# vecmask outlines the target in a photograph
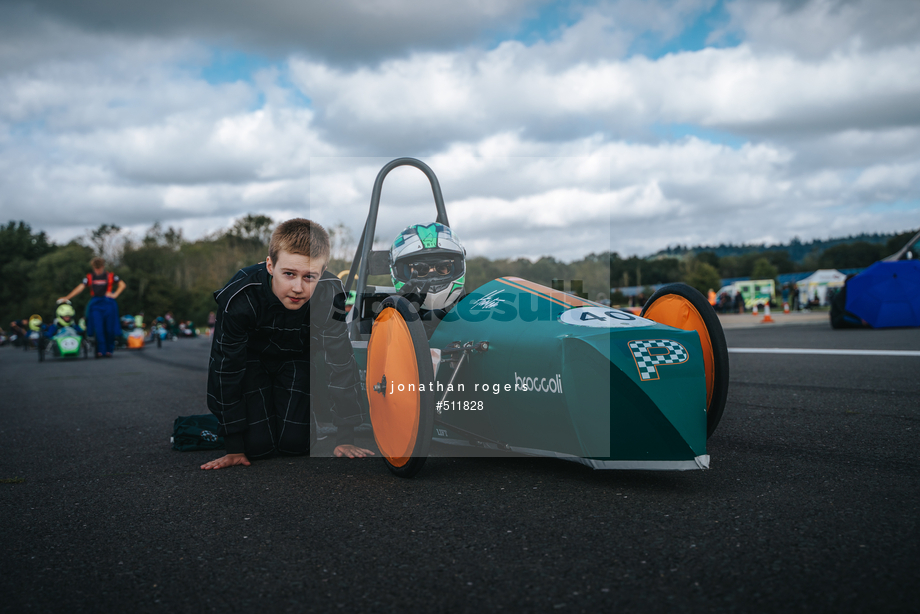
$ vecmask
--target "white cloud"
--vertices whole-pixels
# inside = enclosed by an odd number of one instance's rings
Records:
[[[890,164],[874,165],[862,171],[853,186],[874,201],[890,201],[901,200],[906,192],[915,194],[920,193],[920,160],[905,164]]]
[[[390,60],[375,68],[339,69],[301,58],[291,59],[292,80],[313,103],[323,128],[354,147],[382,150],[397,141],[410,150],[434,151],[456,141],[477,141],[497,132],[524,131],[533,138],[551,140],[603,132],[615,137],[649,138],[649,126],[677,123],[722,129],[753,138],[795,138],[803,133],[824,134],[857,129],[874,129],[920,123],[920,46],[882,50],[864,55],[838,55],[810,63],[789,55],[758,55],[748,46],[669,55],[654,61],[639,56],[626,60],[577,63],[556,70],[542,61],[539,53],[517,42],[509,42],[488,53],[417,54],[405,59]]]
[[[399,55],[416,49],[449,49],[473,41],[481,42],[498,32],[507,33],[522,18],[534,15],[547,0],[430,0],[423,5],[411,0],[338,0],[334,2],[319,0],[262,0],[257,5],[248,0],[161,0],[157,2],[124,2],[108,0],[84,0],[78,3],[67,0],[45,0],[38,4],[25,0],[7,0],[0,13],[0,22],[7,21],[13,30],[40,23],[46,28],[67,24],[103,37],[108,35],[205,40],[211,43],[281,57],[295,49],[330,62],[372,62],[380,56]]]
[[[834,53],[848,53],[907,44],[915,46],[920,28],[920,13],[914,0],[826,0],[792,1],[736,0],[726,4],[731,18],[724,31],[714,34],[713,41],[728,33],[738,33],[755,48],[773,52],[779,51],[807,58],[817,58]]]
[[[500,145],[484,142],[478,147],[457,147],[426,160],[439,176],[452,225],[474,255],[502,257],[553,255],[567,260],[610,249],[626,254],[648,254],[669,245],[753,241],[784,241],[796,236],[828,236],[834,209],[852,216],[855,199],[840,197],[855,186],[847,174],[823,170],[799,177],[793,152],[765,145],[750,145],[735,149],[691,138],[675,143],[648,145],[619,142],[598,144],[592,157],[540,157],[550,147],[505,135]],[[365,217],[373,178],[386,159],[360,160],[334,159],[312,164],[311,197],[313,215],[325,223],[346,222],[358,235]],[[379,249],[407,224],[433,220],[434,209],[425,178],[415,170],[409,170],[386,181],[378,223]],[[847,232],[893,229],[886,220],[887,212],[879,212],[867,226],[866,218],[835,226]],[[562,151],[583,151],[586,142],[561,143]],[[500,151],[503,157],[484,157],[479,151]]]
[[[157,220],[182,227],[191,238],[212,230],[249,211],[283,217],[308,214],[328,225],[344,222],[357,238],[364,221],[375,176],[386,160],[407,154],[424,158],[439,176],[453,225],[472,253],[500,257],[553,255],[566,260],[605,250],[644,254],[675,244],[787,240],[796,235],[806,239],[835,232],[890,231],[915,227],[920,179],[920,36],[899,28],[888,42],[878,32],[896,16],[888,4],[870,19],[863,3],[812,2],[793,10],[774,5],[730,4],[731,28],[750,37],[738,46],[672,53],[657,59],[623,55],[643,32],[668,40],[711,7],[709,0],[650,3],[627,1],[573,7],[580,20],[555,30],[547,40],[483,45],[481,35],[490,28],[511,28],[535,6],[524,2],[458,4],[436,19],[439,28],[454,16],[465,33],[447,42],[415,37],[410,26],[363,42],[351,37],[302,46],[277,21],[317,10],[333,26],[357,14],[383,28],[411,5],[394,3],[295,6],[277,1],[246,25],[241,4],[229,4],[228,13],[210,25],[195,11],[184,24],[171,2],[146,27],[132,8],[116,8],[111,24],[97,32],[63,3],[49,6],[53,19],[16,7],[17,27],[0,24],[0,203],[5,219],[22,219],[62,240],[105,222],[139,229]],[[275,27],[294,54],[233,83],[211,83],[200,76],[214,54],[208,28],[242,39],[269,38]],[[417,170],[399,168],[385,183],[377,240],[382,248],[407,224],[434,219],[430,188]],[[783,40],[780,25],[803,31],[827,19],[811,50]],[[335,50],[353,40],[361,47],[352,54]],[[87,16],[109,5],[90,3]],[[681,138],[662,138],[674,125]]]

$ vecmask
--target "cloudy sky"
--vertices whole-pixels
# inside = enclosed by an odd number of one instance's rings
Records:
[[[808,240],[864,232],[900,232],[920,226],[920,7],[915,0],[716,1],[708,0],[549,2],[542,0],[281,0],[37,1],[3,0],[0,11],[0,220],[22,220],[63,242],[107,222],[140,234],[155,221],[182,228],[191,239],[226,226],[245,213],[311,217],[330,227],[340,223],[360,233],[377,171],[390,158],[413,155],[431,166],[440,179],[451,223],[471,254],[500,257],[551,255],[566,260],[605,250],[644,255],[672,245]],[[430,189],[419,171],[405,167],[392,172],[384,186],[377,237],[387,244],[403,226],[435,217]]]

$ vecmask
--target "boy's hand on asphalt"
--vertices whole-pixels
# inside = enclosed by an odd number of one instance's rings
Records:
[[[374,455],[375,453],[370,450],[357,447],[358,446],[350,445],[339,445],[334,450],[334,455],[337,457],[341,457],[346,456],[350,458],[361,458]]]
[[[214,469],[218,469],[238,465],[251,466],[250,462],[243,452],[239,454],[228,454],[220,458],[201,465],[200,468],[205,470]]]

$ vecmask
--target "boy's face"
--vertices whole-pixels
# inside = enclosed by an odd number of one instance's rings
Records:
[[[315,289],[317,283],[325,269],[325,263],[299,254],[292,254],[283,250],[278,253],[274,263],[269,255],[266,260],[267,271],[272,277],[272,291],[287,309],[296,310],[303,306],[311,297]]]

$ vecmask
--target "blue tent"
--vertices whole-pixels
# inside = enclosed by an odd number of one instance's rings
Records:
[[[846,310],[856,315],[870,324],[873,328],[896,327],[920,327],[920,260],[902,260],[877,262],[847,282]]]

